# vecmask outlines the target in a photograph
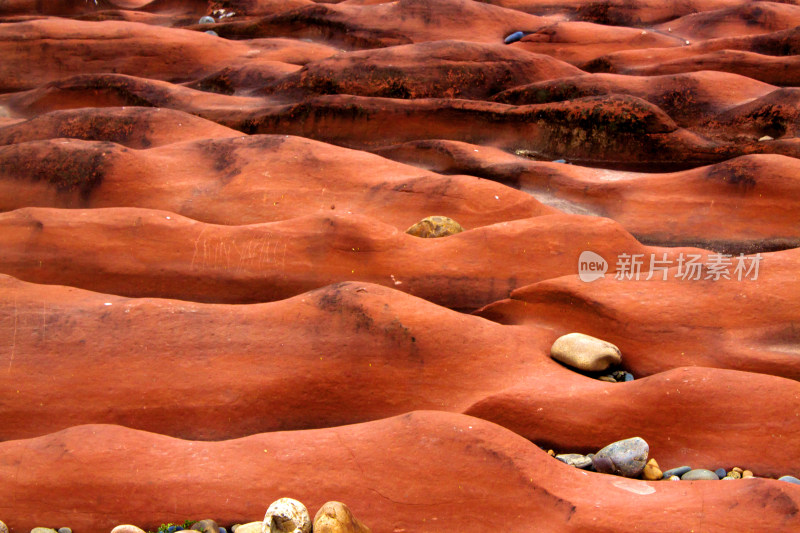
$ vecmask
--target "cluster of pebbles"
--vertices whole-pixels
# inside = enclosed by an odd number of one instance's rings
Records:
[[[649,445],[639,436],[611,443],[594,454],[585,455],[574,453],[556,454],[552,449],[547,452],[560,461],[580,469],[589,469],[597,472],[654,481],[659,480],[728,480],[754,478],[753,472],[736,466],[728,470],[721,468],[714,470],[684,466],[670,469],[662,472],[656,460],[651,457],[648,461]],[[622,363],[621,352],[617,346],[606,341],[581,333],[569,333],[558,338],[551,347],[551,358],[602,381],[613,382],[633,381],[633,375],[623,370],[611,370]],[[787,474],[778,480],[800,484],[800,480]]]
[[[727,480],[755,478],[753,472],[739,467],[733,467],[729,470],[722,468],[714,470],[682,466],[662,471],[654,458],[649,458],[649,446],[645,440],[639,437],[634,437],[612,443],[593,454],[584,455],[575,453],[556,454],[553,450],[548,450],[549,454],[559,460],[576,468],[631,478],[638,478],[649,481],[666,480],[678,481],[717,480]],[[800,484],[800,480],[787,474],[778,480]]]
[[[233,533],[371,533],[370,529],[357,519],[346,505],[340,502],[332,501],[325,503],[318,511],[312,521],[306,507],[299,501],[289,498],[281,498],[270,505],[263,520],[242,524],[235,524],[229,529]],[[226,528],[219,526],[214,520],[206,519],[193,523],[188,529],[178,525],[164,525],[157,531],[168,533],[186,530],[207,533],[227,533]],[[133,525],[124,524],[111,529],[111,533],[147,533],[142,529]],[[35,527],[30,533],[72,533],[71,529],[65,527],[57,530],[44,527]],[[8,533],[8,529],[4,523],[0,521],[0,533]]]

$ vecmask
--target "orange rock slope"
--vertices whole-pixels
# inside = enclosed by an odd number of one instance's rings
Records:
[[[0,452],[0,520],[14,533],[68,525],[75,533],[108,531],[125,522],[155,531],[161,523],[212,518],[223,526],[260,520],[272,500],[299,498],[313,515],[325,501],[343,501],[373,532],[572,531],[797,531],[800,486],[775,478],[800,475],[800,304],[799,116],[800,5],[797,1],[517,0],[223,0],[0,1]],[[661,468],[750,469],[757,478],[731,481],[645,481],[572,468],[546,452],[592,454],[614,441],[642,437]],[[555,339],[576,331],[616,344],[632,381],[617,384],[554,361],[549,350]],[[450,217],[465,231],[428,240],[404,232],[428,216]]]

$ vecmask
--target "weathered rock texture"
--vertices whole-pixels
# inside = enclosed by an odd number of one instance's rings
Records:
[[[129,522],[144,529],[206,517],[260,531],[268,502],[292,496],[314,511],[331,501],[318,515],[350,531],[654,531],[796,531],[799,501],[798,486],[765,478],[797,479],[800,432],[798,273],[800,266],[800,5],[797,1],[679,0],[0,0],[0,516],[14,533],[57,524],[98,533]],[[645,471],[651,479],[682,465],[712,470],[739,464],[757,478],[732,483],[641,481],[579,470],[540,450],[576,460],[633,435],[645,440],[658,463]],[[550,359],[555,339],[578,331],[617,345],[631,382],[609,383]],[[424,239],[404,232],[428,216],[454,221],[446,238]],[[685,271],[688,259],[703,269],[697,280]],[[641,262],[641,271],[625,270],[625,259]]]

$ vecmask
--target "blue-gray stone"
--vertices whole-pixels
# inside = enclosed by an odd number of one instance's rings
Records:
[[[681,476],[681,480],[691,481],[696,480],[720,480],[720,479],[715,472],[705,469],[694,469],[687,472]]]
[[[586,469],[592,465],[592,458],[579,454],[558,454],[555,458],[567,464],[580,469]]]
[[[63,527],[58,529],[58,533],[72,533],[72,531],[70,528],[66,527]]]
[[[727,475],[727,473],[725,469],[724,468],[720,468],[716,470],[715,471],[715,472],[719,479],[721,479]]]
[[[208,16],[204,16],[199,19],[199,24],[214,24],[216,20],[212,17]]]
[[[594,467],[599,473],[616,474],[632,478],[638,477],[643,470],[648,458],[649,446],[640,436],[615,442],[598,451],[592,459]]]
[[[663,479],[667,479],[671,476],[679,476],[679,477],[693,469],[689,466],[682,466],[680,467],[674,468],[663,472]]]
[[[795,484],[799,484],[800,486],[800,479],[797,478],[793,476],[787,475],[779,478],[779,481],[783,481]]]
[[[563,164],[566,163],[566,160],[564,159],[559,159],[551,161],[555,163],[559,163]]]
[[[222,527],[220,527],[220,533],[227,533],[227,532],[226,528]]]
[[[629,372],[625,372],[624,380],[625,382],[629,382],[634,380],[634,376],[630,373]]]
[[[521,31],[517,31],[509,35],[504,39],[504,43],[506,44],[510,44],[514,42],[519,41],[524,35],[525,34]]]
[[[212,30],[208,30],[204,33],[211,35],[219,37],[218,33]]]

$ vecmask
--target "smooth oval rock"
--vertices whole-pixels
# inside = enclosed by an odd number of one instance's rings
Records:
[[[344,503],[333,501],[325,503],[317,512],[314,518],[313,527],[313,533],[371,533],[371,530],[354,516],[351,510]]]
[[[122,525],[119,525],[112,529],[110,533],[145,533],[145,531],[138,527],[133,525],[126,524]]]
[[[299,501],[289,498],[282,498],[270,504],[264,519],[262,529],[262,533],[310,533],[312,525],[310,516],[305,506]]]
[[[694,469],[687,472],[681,476],[681,479],[686,481],[703,480],[714,480],[718,481],[720,479],[715,472],[705,469]]]
[[[519,41],[524,35],[525,34],[521,31],[517,31],[509,35],[504,39],[504,43],[506,44],[510,44]]]
[[[216,522],[210,519],[204,519],[194,523],[191,527],[190,530],[200,531],[206,533],[220,533],[220,529]]]
[[[601,371],[607,369],[610,365],[621,363],[622,359],[620,351],[615,345],[597,338],[580,333],[569,333],[558,338],[551,347],[551,357],[565,364],[581,370],[592,371]]]
[[[67,527],[63,527],[58,529],[58,533],[72,533],[72,532],[71,528]]]
[[[631,478],[640,476],[648,460],[649,446],[641,437],[635,437],[618,441],[607,446],[598,451],[592,459],[595,468],[599,473],[616,474]]]
[[[678,467],[664,471],[664,478],[668,478],[672,476],[681,476],[686,473],[693,469],[689,466],[682,466]]]
[[[461,225],[451,218],[444,216],[431,216],[423,219],[419,222],[413,225],[406,230],[407,234],[423,238],[436,238],[449,236],[464,231]]]
[[[800,479],[797,478],[793,476],[787,475],[780,477],[778,480],[800,485]]]
[[[742,474],[742,479],[749,478],[753,478],[754,476],[753,472],[749,470],[745,470]]]
[[[44,527],[35,527],[29,532],[32,533],[57,533],[55,529]]]
[[[657,462],[655,459],[650,459],[645,466],[643,472],[643,479],[653,481],[663,479],[663,472],[661,471]]]
[[[724,468],[720,468],[715,470],[715,474],[721,479],[726,476],[727,473],[725,469]]]
[[[592,465],[592,459],[588,457],[581,454],[560,454],[555,456],[555,458],[571,466],[578,468],[583,469],[587,468]]]
[[[199,19],[198,23],[201,24],[213,24],[216,22],[214,18],[210,16],[204,16]]]

